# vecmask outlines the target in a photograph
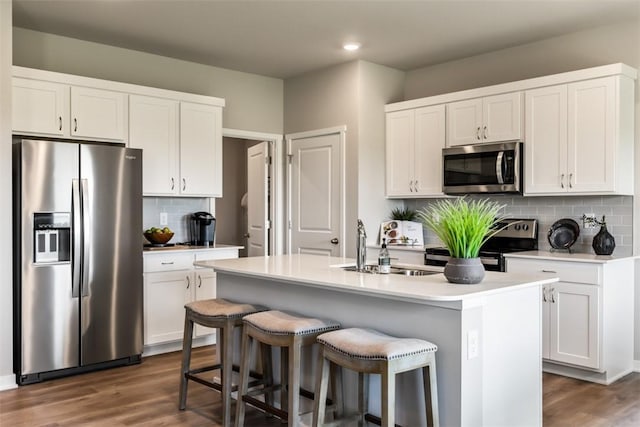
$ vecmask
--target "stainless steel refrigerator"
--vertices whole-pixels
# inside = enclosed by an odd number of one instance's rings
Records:
[[[142,208],[142,151],[101,143],[81,143],[69,141],[13,139],[14,270],[14,370],[18,384],[34,383],[49,378],[125,364],[139,363],[143,345],[143,311]]]

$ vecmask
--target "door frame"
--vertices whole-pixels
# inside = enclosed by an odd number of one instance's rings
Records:
[[[340,154],[341,159],[339,168],[341,176],[340,183],[340,227],[339,238],[342,243],[340,247],[340,256],[345,258],[346,250],[346,229],[345,225],[346,219],[346,150],[346,137],[347,125],[331,127],[307,131],[297,133],[285,134],[287,163],[286,188],[286,253],[291,253],[292,213],[292,205],[291,201],[292,191],[292,184],[291,180],[292,174],[291,149],[292,140],[316,137],[335,134],[339,134]]]
[[[285,204],[284,197],[285,192],[282,187],[284,182],[284,142],[283,135],[279,134],[249,131],[227,128],[222,128],[222,137],[226,137],[256,141],[265,141],[269,143],[271,162],[270,168],[271,180],[270,184],[271,202],[269,208],[269,213],[271,218],[269,252],[270,254],[279,255],[284,253],[284,233],[280,230],[284,230],[284,223],[285,217],[284,208]]]

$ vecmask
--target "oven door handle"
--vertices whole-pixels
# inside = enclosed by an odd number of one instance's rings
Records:
[[[497,156],[496,161],[495,169],[497,180],[499,184],[504,184],[503,168],[504,152],[505,151],[500,151]]]

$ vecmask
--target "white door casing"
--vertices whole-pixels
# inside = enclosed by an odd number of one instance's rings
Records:
[[[287,151],[289,160],[288,187],[288,202],[289,228],[287,249],[289,253],[301,253],[331,256],[345,256],[345,231],[345,167],[344,158],[346,126],[337,128],[325,129],[295,134],[287,135]]]
[[[269,217],[268,186],[269,150],[268,142],[265,141],[248,148],[247,153],[247,243],[248,256],[263,256],[269,254],[268,247]]]

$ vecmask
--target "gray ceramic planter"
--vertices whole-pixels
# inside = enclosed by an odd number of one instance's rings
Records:
[[[485,270],[480,258],[451,258],[447,263],[444,269],[444,275],[450,283],[461,284],[476,284],[482,281],[485,275]]]

